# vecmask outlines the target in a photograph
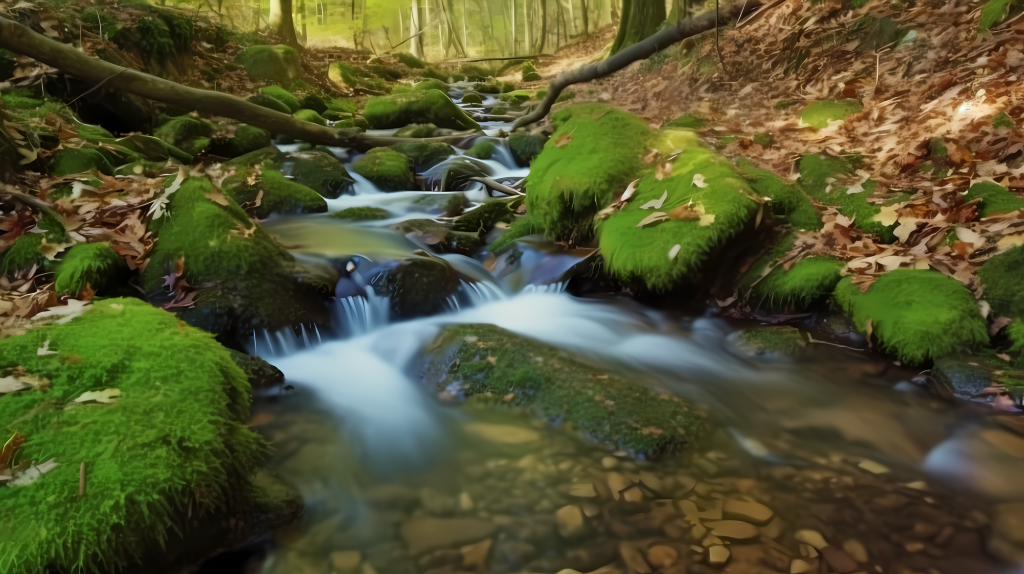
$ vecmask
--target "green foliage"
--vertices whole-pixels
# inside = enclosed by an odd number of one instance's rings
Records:
[[[369,180],[383,192],[413,190],[414,181],[409,160],[406,156],[388,148],[374,148],[355,161],[352,166],[353,171]]]
[[[320,114],[313,110],[306,109],[302,109],[292,114],[296,119],[322,126],[327,126],[326,121]]]
[[[995,116],[992,121],[992,126],[996,128],[1013,128],[1015,125],[1012,119],[1008,114],[1004,111]]]
[[[698,115],[692,114],[686,114],[667,123],[664,127],[670,128],[701,129],[707,125],[708,120]]]
[[[771,134],[767,133],[756,133],[752,139],[754,143],[761,146],[766,149],[771,147],[773,140]]]
[[[402,52],[394,54],[399,62],[410,68],[418,69],[422,69],[426,67],[426,65],[423,61],[411,54]]]
[[[1020,289],[1024,282],[1024,247],[1018,246],[993,257],[984,263],[977,272],[980,282],[984,286],[983,297],[989,303],[996,314],[1013,318],[1024,319],[1024,290]]]
[[[276,170],[265,170],[253,179],[252,173],[246,170],[242,170],[224,180],[223,191],[238,204],[243,206],[254,203],[258,195],[262,192],[260,205],[246,208],[259,219],[265,219],[272,214],[287,215],[306,213],[323,213],[328,211],[326,201],[312,189],[290,180]],[[250,184],[250,179],[255,180]]]
[[[331,214],[331,217],[338,219],[359,221],[366,220],[381,220],[389,218],[390,214],[382,208],[374,207],[359,206],[347,208]]]
[[[363,114],[371,126],[377,129],[399,128],[412,123],[432,123],[440,127],[459,130],[480,130],[479,125],[468,116],[443,92],[436,90],[428,90],[420,92],[369,98]]]
[[[794,246],[795,237],[791,234],[787,234],[778,241],[771,251],[752,265],[742,278],[738,286],[740,292],[745,293],[749,291],[752,304],[755,308],[778,310],[790,307],[805,309],[830,294],[840,279],[840,271],[846,266],[843,261],[827,256],[814,256],[802,259],[796,263],[788,270],[775,264]],[[769,271],[771,265],[777,265]]]
[[[568,353],[490,325],[460,325],[447,328],[434,346],[451,361],[447,379],[462,381],[465,394],[480,402],[528,408],[546,419],[563,421],[593,439],[648,457],[680,450],[701,440],[708,432],[707,421],[686,401],[657,392],[613,374],[606,374]],[[501,399],[511,395],[508,403]]]
[[[783,326],[762,326],[745,329],[737,333],[738,344],[743,348],[755,354],[771,354],[787,356],[795,356],[801,353],[808,344],[803,334],[796,327],[781,325]]]
[[[666,130],[660,134],[653,145],[665,157],[678,152],[669,176],[659,180],[656,173],[648,173],[641,178],[633,198],[619,211],[599,225],[600,247],[609,272],[624,279],[642,281],[651,289],[666,289],[700,270],[716,248],[726,243],[752,223],[759,206],[752,198],[753,192],[726,159],[703,146],[698,136],[690,130]],[[658,212],[669,215],[665,219],[641,225],[645,219]],[[696,176],[702,176],[704,187],[694,184]],[[659,202],[664,198],[661,206],[644,206],[651,202]]]
[[[593,214],[611,203],[637,175],[643,166],[642,159],[644,147],[653,135],[645,122],[625,112],[601,104],[587,103],[572,105],[551,115],[557,129],[531,164],[531,171],[526,181],[528,206],[533,220],[553,238],[565,239],[577,225],[589,225]]]
[[[862,333],[866,333],[869,319],[874,338],[882,349],[897,356],[906,363],[916,365],[956,352],[978,347],[988,342],[987,325],[978,308],[972,294],[959,281],[932,270],[897,269],[881,276],[863,294],[849,277],[839,282],[834,293],[836,305],[851,317],[854,323]]]
[[[1018,210],[1024,209],[1024,200],[1000,185],[993,182],[986,181],[973,184],[964,197],[965,201],[981,198],[979,213],[983,218],[996,214],[1008,214]]]
[[[801,116],[801,120],[813,127],[820,129],[828,127],[829,121],[843,120],[850,115],[863,111],[863,104],[859,101],[855,99],[850,99],[840,100],[830,99],[812,103],[803,110]]]
[[[106,243],[97,243],[78,243],[68,250],[57,269],[55,288],[58,294],[69,294],[74,298],[87,286],[102,295],[106,288],[113,285],[128,269],[121,256]]]
[[[982,9],[979,22],[979,31],[986,31],[1004,22],[1011,14],[1015,14],[1020,12],[1024,5],[1020,0],[988,0]]]
[[[289,86],[296,81],[302,78],[302,70],[300,54],[294,49],[288,46],[280,45],[267,46],[263,45],[249,47],[236,57],[236,61],[244,67],[251,80],[258,81],[267,81],[276,83],[283,86]]]
[[[263,95],[276,99],[287,107],[290,113],[295,113],[301,109],[301,105],[298,99],[286,90],[276,85],[263,87],[259,92]]]
[[[5,487],[0,502],[0,571],[36,574],[55,570],[71,572],[119,571],[185,530],[190,515],[243,509],[251,475],[265,456],[266,443],[244,426],[249,414],[249,386],[242,371],[232,362],[226,350],[205,333],[182,325],[173,315],[132,298],[96,302],[80,318],[31,330],[28,334],[0,340],[0,374],[8,375],[15,366],[50,383],[47,392],[32,390],[0,395],[0,420],[8,434],[17,431],[29,439],[18,457],[37,464],[53,458],[59,465],[28,486]],[[73,401],[85,392],[118,389],[121,395],[114,404],[77,404]],[[87,496],[78,497],[79,462],[86,462]],[[56,354],[37,354],[46,341]]]
[[[491,253],[500,253],[509,247],[518,239],[531,235],[544,233],[540,227],[533,223],[532,219],[528,215],[523,217],[518,217],[514,219],[509,229],[497,239],[489,245]]]
[[[738,166],[751,188],[760,196],[770,198],[769,205],[774,215],[783,219],[795,228],[802,230],[817,230],[822,228],[821,218],[808,197],[798,186],[779,177],[770,171],[757,168],[754,164],[745,158],[740,159]]]
[[[6,249],[0,262],[0,276],[31,268],[34,264],[42,268],[48,261],[41,251],[41,247],[44,240],[44,235],[40,233],[27,233],[18,237],[11,246]]]

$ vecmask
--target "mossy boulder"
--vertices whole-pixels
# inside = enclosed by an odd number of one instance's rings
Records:
[[[473,92],[469,92],[464,94],[461,100],[461,103],[466,104],[470,104],[479,105],[483,103],[483,99],[481,95],[477,93]]]
[[[881,276],[864,292],[849,277],[839,282],[834,293],[835,304],[851,317],[860,332],[867,333],[869,320],[874,338],[880,348],[898,357],[907,364],[917,365],[955,352],[966,351],[985,344],[989,341],[986,321],[982,316],[972,293],[958,281],[933,270],[897,269]]]
[[[459,282],[458,273],[446,261],[435,257],[413,256],[403,260],[385,261],[364,273],[361,267],[360,271],[364,277],[372,277],[370,283],[377,294],[389,297],[391,304],[390,311],[393,318],[406,319],[437,314],[448,310],[447,302],[450,297],[456,296]]]
[[[236,62],[243,66],[250,78],[255,81],[267,81],[286,86],[302,78],[303,74],[300,55],[294,48],[282,45],[259,45],[247,48],[236,57]]]
[[[795,327],[783,325],[779,326],[764,326],[748,328],[737,332],[729,338],[732,349],[746,356],[757,357],[793,357],[799,355],[806,349],[808,342],[805,335]]]
[[[433,124],[411,124],[401,128],[395,132],[394,137],[407,138],[428,138],[433,136],[437,130],[437,126]]]
[[[1024,246],[1018,246],[993,257],[984,263],[977,273],[981,284],[984,288],[982,298],[990,304],[993,311],[998,315],[1020,319],[1024,319],[1024,289],[1020,286],[1024,285]]]
[[[510,82],[488,82],[486,83],[478,83],[473,86],[474,90],[482,94],[499,94],[514,91],[516,86]]]
[[[471,257],[483,244],[478,233],[459,231],[430,219],[415,219],[403,221],[393,226],[395,230],[418,243],[425,244],[433,251],[444,253],[454,253]]]
[[[320,114],[313,110],[303,109],[294,113],[293,117],[302,121],[313,123],[322,126],[326,126],[327,124],[326,120]]]
[[[432,67],[426,67],[420,74],[422,77],[439,81],[446,84],[450,81],[451,77],[449,73]]]
[[[250,171],[243,170],[223,180],[223,191],[250,214],[259,219],[265,219],[272,214],[289,215],[308,213],[327,213],[326,200],[313,190],[303,185],[293,182],[277,171],[269,170]],[[257,197],[260,197],[259,205],[255,205]]]
[[[663,125],[662,127],[669,128],[677,128],[698,130],[703,128],[707,125],[708,120],[701,116],[696,114],[684,114]]]
[[[759,207],[754,193],[726,159],[704,146],[698,136],[690,130],[664,130],[652,145],[664,157],[675,156],[670,171],[649,172],[641,178],[633,198],[621,209],[599,225],[600,246],[609,271],[619,278],[642,281],[651,289],[666,289],[700,271],[713,253],[752,225]]]
[[[16,432],[27,439],[15,458],[19,465],[53,463],[57,465],[30,484],[6,486],[0,499],[0,559],[8,570],[32,574],[54,571],[119,571],[136,564],[144,556],[162,553],[164,545],[201,526],[200,518],[225,511],[243,517],[256,494],[252,478],[268,451],[264,440],[244,426],[249,416],[250,390],[244,373],[233,363],[227,351],[207,334],[184,325],[173,315],[135,299],[110,299],[95,303],[79,317],[30,330],[27,334],[0,340],[0,375],[41,381],[38,387],[0,395],[0,421],[8,432]],[[78,495],[82,462],[86,479],[84,496]],[[100,401],[87,399],[87,393],[99,393]],[[45,346],[53,353],[37,353]]]
[[[410,68],[418,69],[422,69],[426,67],[426,64],[421,60],[412,54],[403,52],[400,52],[395,54],[396,59],[401,63]]]
[[[362,221],[373,220],[382,220],[390,217],[389,211],[377,207],[359,206],[344,209],[331,214],[331,217],[342,220]]]
[[[531,63],[528,63],[523,66],[521,73],[522,81],[527,82],[539,81],[542,79],[540,75],[535,68]]]
[[[245,342],[255,330],[273,330],[300,323],[316,322],[324,311],[324,293],[298,280],[294,258],[243,211],[233,199],[224,195],[206,178],[190,177],[177,190],[170,194],[167,209],[170,215],[154,220],[149,227],[157,238],[149,263],[142,276],[142,287],[152,301],[163,304],[174,297],[165,287],[165,277],[173,273],[180,262],[184,269],[183,278],[198,291],[193,300],[194,306],[181,309],[180,317],[188,323],[228,339]]]
[[[90,148],[73,148],[65,147],[56,151],[49,162],[49,171],[52,176],[59,177],[88,172],[94,169],[106,175],[113,175],[114,167],[106,155],[98,149]]]
[[[849,116],[863,111],[863,104],[855,99],[847,99],[841,100],[831,99],[812,103],[805,108],[801,115],[801,121],[818,129],[827,128],[830,121],[844,120]]]
[[[449,90],[449,85],[444,81],[436,79],[428,79],[417,83],[413,88],[414,91],[438,90],[446,94]]]
[[[213,133],[214,127],[210,122],[186,116],[172,118],[154,131],[154,136],[172,146],[176,147],[189,154],[194,156],[205,150],[211,143],[210,137]]]
[[[760,309],[779,310],[787,308],[805,309],[829,296],[841,278],[840,274],[846,263],[832,256],[817,255],[806,257],[796,262],[787,270],[784,266],[778,265],[779,260],[794,246],[795,236],[787,234],[764,256],[753,264],[740,281],[738,288],[741,294],[748,294],[752,307]]]
[[[280,171],[284,174],[291,177],[292,181],[310,188],[325,198],[333,199],[352,192],[355,181],[338,159],[334,154],[321,148],[279,154],[271,164],[271,167]]]
[[[279,86],[273,85],[264,87],[260,90],[260,94],[270,97],[280,102],[286,106],[290,113],[294,113],[302,109],[301,104],[297,98],[289,92]]]
[[[8,247],[4,250],[0,259],[0,276],[14,273],[24,270],[31,269],[33,265],[43,268],[48,261],[41,249],[45,240],[44,233],[27,233],[20,236]]]
[[[532,99],[534,95],[534,91],[530,90],[517,90],[501,94],[500,100],[507,103],[523,103]]]
[[[105,295],[108,288],[115,286],[118,281],[127,275],[128,269],[124,259],[106,243],[98,242],[96,243],[80,243],[73,246],[66,252],[57,269],[55,280],[55,288],[58,294],[69,294],[74,298],[87,287],[101,295]]]
[[[292,112],[289,107],[280,101],[272,97],[260,94],[256,94],[249,97],[247,101],[266,108],[285,114],[291,114]]]
[[[233,137],[220,140],[214,140],[211,149],[211,153],[225,157],[234,158],[271,145],[272,139],[269,131],[245,124],[238,126]]]
[[[355,161],[352,166],[354,172],[366,178],[382,191],[398,191],[409,190],[413,188],[414,182],[409,159],[400,153],[388,148],[374,148]]]
[[[493,141],[483,139],[476,142],[470,149],[465,152],[465,155],[478,159],[490,159],[495,155],[497,147]]]
[[[982,217],[986,217],[997,214],[1007,214],[1024,209],[1024,199],[1011,192],[1004,187],[993,182],[984,181],[972,185],[964,198],[967,201],[980,198],[979,213]]]
[[[518,165],[522,167],[529,167],[533,159],[540,155],[548,138],[542,134],[533,134],[518,132],[510,135],[508,139],[508,145],[512,155]]]
[[[424,381],[436,392],[441,392],[454,382],[460,382],[462,390],[472,403],[500,408],[520,407],[545,419],[569,425],[590,438],[646,458],[678,451],[699,443],[708,433],[709,424],[697,406],[629,380],[567,352],[491,325],[458,325],[446,328],[431,345],[431,359],[424,371]]]
[[[638,174],[643,167],[644,148],[653,135],[645,122],[630,114],[602,104],[587,103],[570,106],[553,114],[552,118],[557,128],[531,166],[531,171],[526,180],[527,204],[533,220],[555,239],[564,239],[579,225],[589,226],[593,215],[610,204]]]
[[[431,123],[439,127],[458,130],[479,130],[480,126],[466,114],[443,92],[436,90],[425,91],[370,98],[365,107],[363,115],[372,127],[378,129],[399,128],[412,123]]]
[[[409,158],[416,172],[421,172],[435,166],[449,157],[456,154],[454,150],[450,145],[442,143],[431,143],[422,142],[418,143],[413,143],[399,144],[392,147],[393,150],[404,155]]]

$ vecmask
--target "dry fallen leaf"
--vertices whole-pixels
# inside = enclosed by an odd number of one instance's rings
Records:
[[[692,181],[692,185],[701,188],[705,188],[709,185],[706,183],[702,174],[695,174]]]
[[[655,223],[669,219],[669,215],[663,212],[656,212],[644,218],[641,222],[636,225],[636,227],[643,227],[647,225]]]
[[[667,191],[664,191],[660,198],[656,200],[652,200],[642,205],[640,208],[644,210],[652,208],[657,209],[661,209],[663,205],[667,198]]]
[[[114,403],[121,394],[120,389],[106,389],[101,391],[89,391],[84,393],[73,401],[76,403],[81,403],[94,402],[106,404]]]
[[[570,143],[573,139],[572,133],[565,133],[558,137],[555,141],[555,147],[561,148]]]

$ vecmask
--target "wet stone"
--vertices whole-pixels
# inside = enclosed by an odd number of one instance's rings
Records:
[[[731,540],[745,540],[758,537],[759,533],[757,528],[751,524],[739,521],[731,520],[725,520],[721,521],[711,521],[704,524],[711,529],[711,534],[722,539]]]
[[[639,549],[629,543],[624,542],[619,544],[619,553],[623,560],[630,569],[641,574],[650,574],[652,571]]]
[[[727,500],[724,505],[723,509],[724,515],[727,518],[745,521],[759,526],[767,524],[771,519],[773,515],[773,511],[766,506],[758,503],[735,500]]]
[[[496,527],[493,522],[467,518],[448,518],[450,519],[420,517],[411,519],[401,526],[401,534],[408,547],[411,554],[416,555],[429,551],[452,546],[469,544],[490,537],[494,534]]]
[[[840,574],[849,574],[859,569],[858,562],[848,554],[842,550],[833,546],[827,546],[821,549],[821,554],[832,570]]]
[[[561,508],[557,511],[556,516],[558,530],[563,538],[573,538],[583,533],[585,529],[585,522],[583,513],[579,506],[570,505]]]
[[[796,532],[795,537],[797,541],[805,543],[818,550],[820,550],[828,545],[828,543],[820,533],[814,530],[804,529],[806,530],[800,530]]]
[[[729,560],[731,553],[727,547],[719,545],[708,547],[707,556],[708,564],[715,566],[720,566],[725,564]]]
[[[535,547],[529,543],[513,540],[499,541],[495,546],[495,562],[513,570],[524,566],[536,557],[537,551]]]
[[[675,548],[665,545],[655,545],[648,549],[647,554],[647,559],[650,564],[656,568],[662,568],[670,566],[678,560],[678,552]]]

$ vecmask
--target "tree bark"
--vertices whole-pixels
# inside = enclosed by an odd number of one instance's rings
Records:
[[[284,43],[297,48],[299,45],[296,35],[295,28],[292,16],[292,0],[270,0],[270,12],[268,21],[273,32],[281,38]]]
[[[540,0],[541,10],[541,22],[540,45],[536,53],[543,53],[545,45],[547,33],[547,0]]]
[[[614,54],[648,37],[655,32],[667,18],[664,2],[659,0],[623,0],[623,8],[617,34],[610,53]]]
[[[193,88],[141,72],[121,67],[97,58],[90,57],[71,46],[37,33],[19,23],[0,16],[0,47],[29,57],[90,83],[157,101],[229,118],[277,133],[284,134],[308,143],[355,148],[360,151],[402,143],[428,142],[457,143],[465,139],[466,134],[432,138],[403,138],[370,136],[355,129],[337,129],[299,120],[287,114],[271,110],[227,94]]]
[[[583,27],[583,33],[586,37],[589,33],[589,8],[587,0],[580,0],[581,4],[582,23]]]
[[[411,54],[418,58],[423,58],[423,44],[422,35],[417,36],[421,30],[422,14],[419,6],[420,0],[411,0],[410,27],[409,37],[413,37],[410,49]]]
[[[647,58],[659,51],[677,42],[715,28],[730,24],[738,16],[741,6],[736,5],[726,14],[717,15],[714,11],[706,12],[695,17],[688,18],[622,50],[600,62],[566,71],[560,74],[549,84],[547,96],[536,109],[519,119],[513,127],[515,129],[538,122],[546,116],[563,90],[572,85],[591,81],[611,74],[624,68],[635,61]],[[751,2],[746,12],[751,14],[759,7],[760,3]]]

